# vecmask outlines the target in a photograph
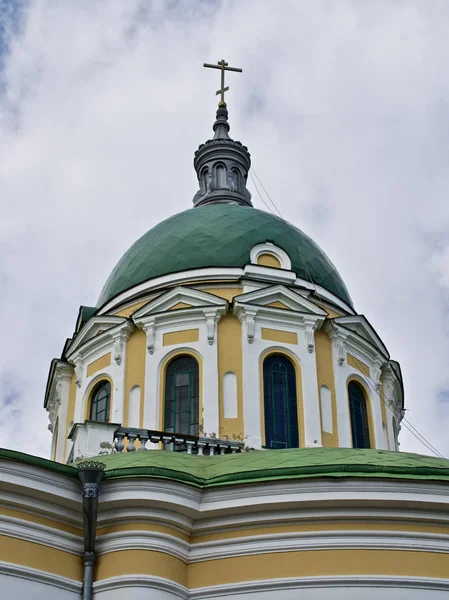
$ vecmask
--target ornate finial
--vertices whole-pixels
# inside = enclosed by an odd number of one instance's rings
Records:
[[[218,105],[220,109],[221,107],[226,108],[226,104],[224,98],[225,91],[229,91],[229,86],[225,87],[225,71],[242,72],[242,69],[238,68],[229,67],[227,62],[223,59],[216,64],[218,65],[204,63],[203,66],[208,68],[221,69],[221,88],[216,93],[216,95],[221,95],[221,99]]]
[[[195,153],[194,162],[194,167],[197,173],[199,184],[199,189],[193,200],[194,206],[201,206],[205,204],[238,204],[251,207],[251,195],[246,186],[247,177],[251,164],[250,155],[247,148],[238,141],[231,139],[229,135],[228,111],[224,98],[224,94],[230,87],[225,87],[224,76],[225,70],[231,71],[242,72],[242,69],[231,67],[222,59],[217,65],[203,64],[207,67],[221,69],[221,89],[216,92],[221,95],[216,116],[216,120],[213,126],[214,136],[199,147]]]

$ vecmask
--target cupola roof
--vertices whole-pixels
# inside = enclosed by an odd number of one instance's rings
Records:
[[[214,134],[213,138],[200,145],[195,153],[194,164],[198,179],[200,188],[194,197],[193,202],[196,207],[206,204],[226,204],[233,203],[248,206],[252,206],[250,193],[246,187],[247,176],[251,165],[250,154],[246,146],[241,143],[230,138],[229,134],[230,126],[228,120],[228,111],[225,103],[220,103],[216,116],[216,120],[213,126]]]
[[[281,248],[290,256],[292,270],[301,278],[321,286],[352,307],[352,302],[347,289],[335,266],[315,242],[299,229],[274,215],[257,209],[236,204],[207,204],[198,208],[190,209],[175,215],[156,225],[135,242],[119,261],[106,282],[97,304],[101,306],[116,295],[145,281],[160,276],[188,270],[209,267],[243,267],[251,262],[250,255],[251,249],[257,244],[269,241]]]
[[[253,247],[264,242],[271,242],[286,252],[291,262],[291,269],[301,279],[320,286],[331,293],[351,307],[352,302],[347,289],[337,270],[326,255],[313,240],[297,228],[272,214],[252,208],[251,195],[246,186],[251,160],[247,147],[229,137],[228,110],[223,95],[229,88],[224,85],[224,71],[241,71],[222,60],[216,65],[204,65],[221,71],[221,88],[216,93],[221,95],[213,130],[213,138],[200,145],[194,156],[194,165],[199,183],[199,189],[192,200],[195,208],[175,215],[156,225],[133,244],[116,265],[103,288],[98,301],[99,307],[121,293],[150,279],[179,272],[208,267],[243,267],[251,263],[250,253]]]

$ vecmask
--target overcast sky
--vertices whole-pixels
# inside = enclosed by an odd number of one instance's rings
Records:
[[[50,445],[47,415],[42,407],[50,359],[60,355],[65,339],[72,335],[79,305],[94,305],[108,274],[124,252],[140,235],[166,217],[190,207],[197,187],[192,162],[195,148],[211,136],[219,78],[217,72],[202,68],[202,63],[226,59],[230,65],[243,68],[243,73],[228,76],[231,135],[249,147],[254,169],[284,217],[313,237],[339,269],[359,313],[365,314],[403,368],[408,420],[445,455],[449,457],[449,76],[449,3],[445,0],[363,0],[226,0],[220,1],[80,0],[16,2],[0,1],[0,445],[47,457]],[[403,428],[400,437],[402,450],[430,453]],[[255,190],[251,189],[255,206],[265,209]]]

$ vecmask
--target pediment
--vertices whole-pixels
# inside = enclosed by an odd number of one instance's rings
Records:
[[[360,337],[378,350],[382,354],[386,357],[389,358],[388,350],[372,326],[364,315],[353,315],[349,316],[345,316],[336,318],[332,321],[336,324],[341,326]]]
[[[123,317],[109,316],[94,316],[85,324],[68,349],[68,354],[71,354],[90,340],[122,324],[127,322],[127,319]]]
[[[327,312],[319,307],[304,296],[297,293],[281,285],[277,285],[264,288],[237,296],[233,300],[238,303],[250,304],[267,308],[287,310],[303,313],[312,314],[323,317],[327,317]]]
[[[179,286],[168,291],[155,298],[146,304],[133,314],[133,319],[140,319],[144,317],[162,313],[172,310],[203,308],[207,307],[220,308],[227,308],[228,301],[215,295],[186,287]]]

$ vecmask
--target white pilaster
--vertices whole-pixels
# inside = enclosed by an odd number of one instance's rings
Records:
[[[315,346],[314,341],[315,321],[306,321],[305,328],[299,332],[298,339],[298,353],[301,358],[301,365],[303,401],[304,429],[304,445],[307,447],[318,447],[322,446],[319,392],[318,387]]]
[[[338,441],[339,447],[352,447],[352,438],[347,387],[346,351],[343,336],[338,335],[337,330],[332,327],[325,329],[332,343],[332,356],[336,399],[337,413]]]
[[[58,427],[56,453],[55,460],[59,462],[65,462],[67,457],[64,454],[64,448],[66,444],[66,429],[68,414],[68,405],[69,401],[70,385],[73,369],[68,365],[66,366],[58,366],[56,374],[56,387],[55,391],[56,397],[56,402],[59,406],[58,415],[59,423]]]

